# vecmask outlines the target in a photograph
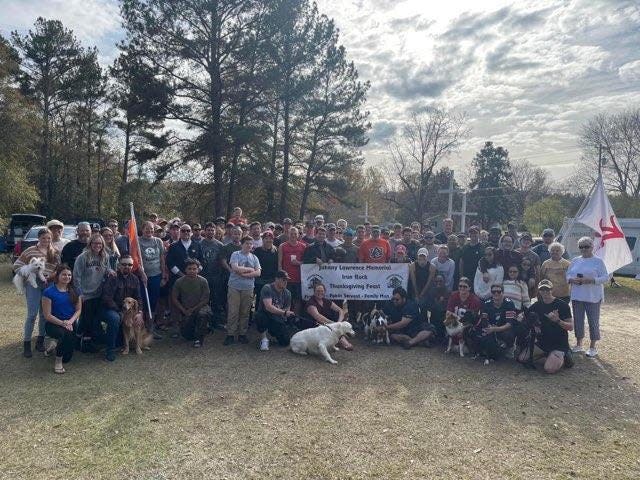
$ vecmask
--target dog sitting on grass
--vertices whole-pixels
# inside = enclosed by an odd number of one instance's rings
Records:
[[[138,301],[130,297],[126,297],[123,301],[122,312],[122,327],[124,347],[121,354],[128,355],[131,342],[135,342],[136,352],[139,355],[143,354],[142,349],[149,349],[153,336],[145,330],[142,314],[139,310]]]

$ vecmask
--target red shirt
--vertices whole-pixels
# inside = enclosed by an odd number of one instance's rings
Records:
[[[360,246],[358,252],[358,256],[360,263],[389,263],[391,258],[391,248],[389,242],[384,239],[380,238],[376,240],[372,239],[364,240]]]
[[[281,244],[282,252],[282,269],[287,272],[290,278],[288,282],[295,283],[300,283],[301,281],[300,266],[292,264],[291,257],[294,256],[298,262],[302,262],[303,255],[306,248],[306,244],[299,240],[294,247],[288,241]]]
[[[461,300],[459,291],[454,291],[450,296],[447,305],[447,311],[453,312],[460,317],[462,317],[466,311],[472,311],[477,314],[478,314],[482,306],[481,299],[471,292],[465,302]]]

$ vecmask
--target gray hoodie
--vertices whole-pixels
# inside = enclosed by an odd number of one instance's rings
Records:
[[[102,285],[105,277],[110,270],[108,256],[100,257],[95,256],[89,251],[85,250],[78,256],[74,265],[73,276],[74,285],[82,296],[84,300],[96,298],[100,297],[102,292]]]

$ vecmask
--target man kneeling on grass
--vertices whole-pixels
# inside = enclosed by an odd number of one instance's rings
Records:
[[[208,323],[212,313],[209,303],[210,290],[207,280],[198,274],[201,263],[195,259],[188,258],[185,262],[185,275],[176,280],[172,292],[172,301],[179,314],[179,326],[181,334],[185,339],[194,341],[193,347],[197,348],[201,347],[204,341],[204,337],[208,331]]]
[[[291,337],[295,330],[294,326],[289,322],[296,316],[291,309],[291,294],[287,288],[287,282],[289,278],[287,272],[281,270],[276,273],[274,282],[264,285],[261,290],[260,297],[255,318],[258,331],[262,334],[260,345],[260,350],[265,351],[269,350],[269,341],[267,333],[274,337],[280,346],[287,346]]]
[[[383,309],[388,318],[387,329],[393,342],[401,344],[404,348],[408,349],[421,343],[426,344],[426,342],[434,336],[434,328],[422,320],[417,304],[412,300],[408,299],[408,295],[405,289],[401,287],[393,289],[391,302],[386,305]]]
[[[538,284],[539,300],[531,306],[530,310],[538,315],[540,322],[532,356],[529,347],[525,348],[518,356],[518,362],[526,363],[531,359],[544,361],[544,369],[546,373],[556,373],[564,367],[571,368],[574,362],[568,341],[568,332],[573,330],[573,321],[569,305],[565,302],[552,295],[553,284],[550,280],[544,279]]]

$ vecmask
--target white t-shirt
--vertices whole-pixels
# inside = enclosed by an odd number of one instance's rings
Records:
[[[600,302],[604,300],[604,285],[609,279],[605,264],[599,257],[595,257],[585,258],[580,256],[574,258],[571,262],[566,274],[566,278],[576,278],[580,273],[586,278],[591,278],[595,279],[595,284],[577,285],[571,285],[571,300],[573,300],[596,303]]]

